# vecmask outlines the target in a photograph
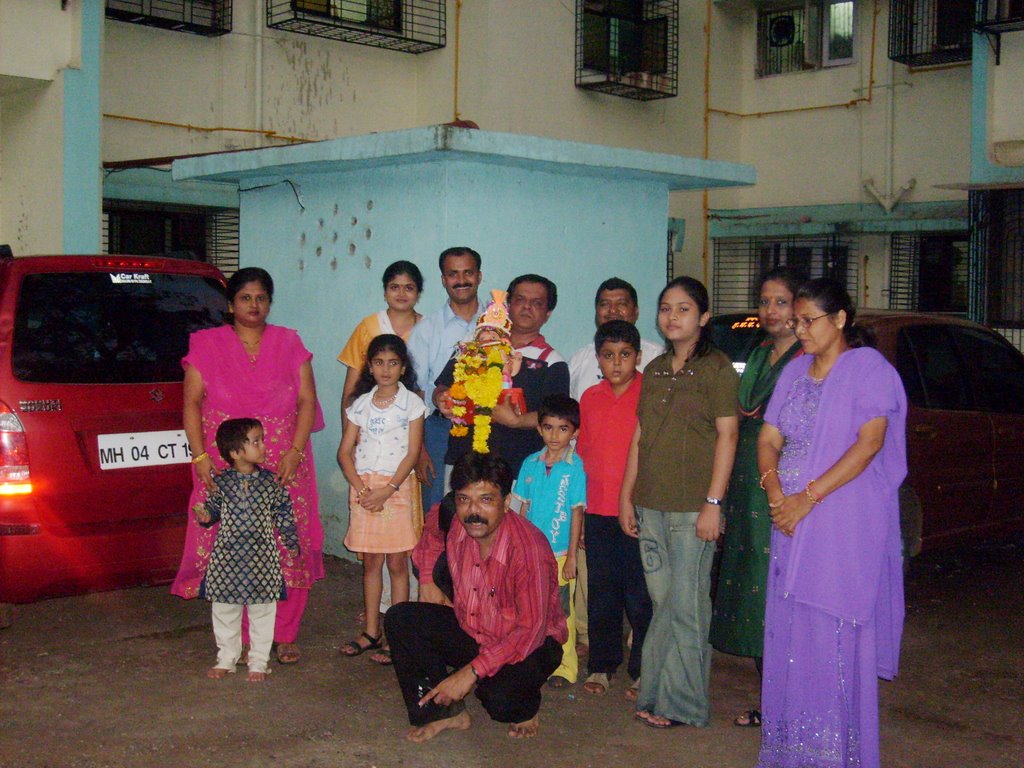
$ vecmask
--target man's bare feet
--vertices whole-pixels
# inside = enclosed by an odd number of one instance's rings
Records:
[[[508,726],[508,737],[514,739],[519,739],[532,738],[536,736],[539,730],[539,713],[529,720],[519,723],[513,723]]]
[[[228,669],[218,667],[214,667],[207,670],[207,677],[213,679],[222,679],[229,673]]]
[[[264,672],[249,670],[246,678],[248,682],[259,683],[265,681],[269,673],[268,671],[262,671]]]
[[[454,716],[429,723],[423,726],[412,728],[407,734],[406,739],[416,743],[423,743],[433,738],[445,730],[467,730],[471,724],[469,713],[464,710]]]

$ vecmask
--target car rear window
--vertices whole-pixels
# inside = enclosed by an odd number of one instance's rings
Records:
[[[178,381],[184,379],[180,361],[187,352],[189,335],[193,331],[222,324],[225,302],[220,284],[212,278],[194,275],[133,272],[72,272],[29,274],[23,279],[18,300],[12,346],[12,366],[15,377],[21,381],[55,383],[132,383]]]

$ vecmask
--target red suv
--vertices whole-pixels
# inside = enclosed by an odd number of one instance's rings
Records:
[[[189,451],[182,427],[182,359],[192,331],[222,323],[224,307],[223,277],[216,268],[200,262],[154,257],[108,256],[51,256],[0,259],[0,604],[167,580],[174,574],[181,552],[190,484]]]
[[[857,320],[877,334],[877,346],[901,376],[909,401],[907,422],[908,476],[901,490],[901,519],[905,551],[914,556],[921,550],[973,543],[981,537],[993,537],[1024,529],[1024,357],[1000,335],[976,323],[947,315],[873,310],[857,312]],[[713,338],[740,370],[759,333],[756,313],[721,315],[712,319]]]

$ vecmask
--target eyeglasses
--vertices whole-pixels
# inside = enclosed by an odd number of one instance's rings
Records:
[[[815,321],[824,317],[828,317],[831,313],[826,313],[815,317],[793,318],[786,321],[785,325],[788,329],[793,330],[799,329],[805,331],[809,330],[813,323]]]

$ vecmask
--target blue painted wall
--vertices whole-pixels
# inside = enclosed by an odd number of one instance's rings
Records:
[[[341,542],[347,526],[347,485],[334,459],[340,437],[339,405],[344,368],[335,358],[359,319],[385,307],[380,279],[384,268],[395,259],[410,259],[422,269],[426,284],[418,309],[425,313],[435,311],[446,298],[439,277],[437,254],[448,246],[466,244],[482,252],[484,279],[482,295],[492,288],[505,288],[512,276],[535,271],[557,282],[560,302],[545,329],[547,338],[566,358],[593,335],[593,295],[600,281],[615,274],[632,281],[640,293],[642,334],[655,339],[653,303],[664,281],[668,191],[663,182],[597,179],[459,159],[444,160],[323,174],[288,175],[295,188],[274,178],[245,178],[241,185],[241,250],[243,266],[261,265],[272,272],[277,288],[271,321],[298,329],[314,357],[313,365],[328,427],[314,438],[327,552],[346,554]]]
[[[100,132],[101,125],[100,93],[102,40],[104,17],[104,4],[99,2],[83,2],[81,8],[81,69],[64,69],[63,174],[63,249],[65,253],[99,253],[101,245],[101,218],[102,196]]]
[[[974,32],[972,46],[971,165],[971,184],[1015,183],[1024,181],[1024,168],[1000,166],[990,161],[988,154],[988,106],[989,94],[988,81],[991,69],[995,66],[994,57],[986,35]]]

